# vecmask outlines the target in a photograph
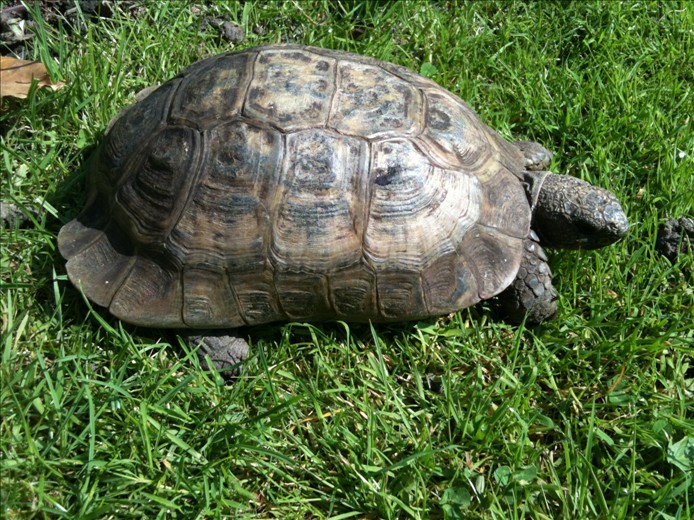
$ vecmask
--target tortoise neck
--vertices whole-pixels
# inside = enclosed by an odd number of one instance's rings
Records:
[[[548,175],[554,175],[546,171],[532,171],[526,170],[523,174],[523,180],[528,198],[531,208],[531,212],[535,210],[543,184]]]

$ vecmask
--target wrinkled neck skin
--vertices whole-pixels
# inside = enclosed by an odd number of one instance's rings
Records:
[[[547,176],[552,174],[547,171],[525,171],[524,183],[533,214],[537,205],[542,187]]]
[[[609,191],[573,177],[545,172],[526,172],[526,180],[530,202],[533,209],[532,228],[537,234],[543,247],[549,247],[571,249],[596,249],[615,243],[626,235],[628,228],[627,218],[617,198]]]

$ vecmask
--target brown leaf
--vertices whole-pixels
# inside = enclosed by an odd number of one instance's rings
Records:
[[[40,87],[48,87],[55,91],[64,86],[65,82],[51,82],[46,68],[42,63],[15,59],[15,58],[3,56],[0,59],[0,98],[7,96],[19,98],[26,98],[32,84],[32,79],[35,79]]]

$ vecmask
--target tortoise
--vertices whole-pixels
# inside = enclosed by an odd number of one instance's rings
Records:
[[[552,154],[536,142],[510,143],[483,123],[466,103],[432,81],[398,65],[350,53],[296,45],[270,45],[222,54],[195,63],[116,117],[87,165],[89,188],[85,210],[60,230],[58,244],[70,279],[90,300],[124,321],[140,326],[179,329],[196,344],[204,367],[209,359],[219,370],[237,366],[247,355],[249,347],[236,328],[278,321],[404,321],[449,314],[498,295],[501,307],[512,320],[539,323],[556,315],[557,299],[543,247],[593,249],[613,243],[624,237],[629,223],[614,194],[579,179],[547,172]]]

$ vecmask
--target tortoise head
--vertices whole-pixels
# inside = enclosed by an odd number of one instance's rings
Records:
[[[527,172],[528,184],[534,188],[532,228],[538,235],[543,246],[572,249],[595,249],[615,243],[624,237],[628,230],[628,222],[625,214],[615,195],[609,191],[574,177],[543,172]]]

